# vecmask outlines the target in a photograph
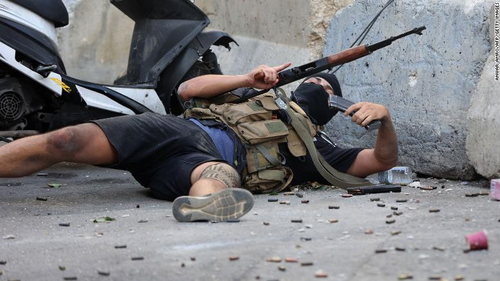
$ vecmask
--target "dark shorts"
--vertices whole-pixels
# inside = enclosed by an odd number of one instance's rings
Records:
[[[162,115],[149,113],[139,115],[118,117],[94,121],[104,132],[109,141],[118,153],[118,162],[107,167],[129,171],[140,184],[151,189],[154,195],[160,199],[173,200],[179,196],[188,195],[191,185],[190,176],[192,171],[199,165],[211,161],[224,162],[211,138],[194,123],[172,115]]]

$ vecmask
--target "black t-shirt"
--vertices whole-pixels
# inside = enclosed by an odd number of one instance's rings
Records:
[[[356,158],[359,152],[363,150],[362,148],[340,148],[327,137],[323,132],[319,132],[317,136],[314,139],[315,147],[322,156],[332,167],[341,172],[346,173]],[[280,152],[285,156],[286,160],[285,166],[289,167],[294,172],[294,178],[291,185],[301,184],[307,182],[317,182],[327,184],[328,182],[320,174],[315,167],[309,154],[309,153],[304,157],[295,157],[290,153],[286,144],[280,144]]]

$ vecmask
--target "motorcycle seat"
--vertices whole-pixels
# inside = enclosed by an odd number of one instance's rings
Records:
[[[44,18],[54,23],[56,27],[62,27],[68,25],[69,21],[68,11],[61,0],[14,0],[10,0],[13,2],[26,8]]]

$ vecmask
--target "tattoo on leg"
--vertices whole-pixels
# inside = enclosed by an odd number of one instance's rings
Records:
[[[228,164],[222,163],[217,163],[219,164],[214,164],[207,167],[201,174],[200,179],[214,179],[219,181],[225,184],[229,188],[237,188],[241,187],[241,182],[240,177],[236,170]]]

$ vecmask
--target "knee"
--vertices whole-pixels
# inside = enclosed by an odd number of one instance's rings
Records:
[[[84,143],[81,134],[81,129],[77,126],[71,126],[52,132],[47,135],[47,152],[53,154],[62,154],[69,158],[70,158],[83,148]]]

